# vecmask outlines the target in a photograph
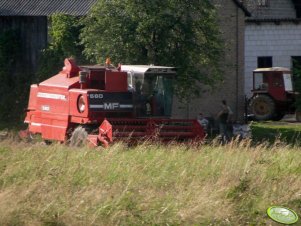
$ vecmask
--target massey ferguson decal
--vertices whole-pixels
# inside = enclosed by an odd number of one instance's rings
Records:
[[[89,96],[89,108],[95,111],[127,111],[133,109],[132,98],[132,94],[130,93],[91,93],[87,96]]]
[[[67,99],[65,95],[60,94],[48,93],[38,92],[37,97],[49,99],[63,100],[66,101]]]
[[[125,109],[129,109],[133,108],[133,105],[131,104],[122,104],[115,102],[117,103],[108,103],[104,102],[103,104],[97,104],[99,105],[92,104],[94,105],[90,104],[90,108],[92,109],[96,109],[113,110]]]

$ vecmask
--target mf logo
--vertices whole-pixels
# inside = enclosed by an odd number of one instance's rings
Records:
[[[111,110],[115,110],[113,109],[119,108],[119,103],[104,103],[104,109]]]

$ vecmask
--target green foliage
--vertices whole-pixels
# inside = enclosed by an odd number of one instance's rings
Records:
[[[294,77],[294,87],[295,91],[301,93],[301,64],[297,60],[293,60],[293,68],[292,72]],[[297,112],[298,111],[301,111],[301,97],[299,94],[296,98],[296,103],[295,103]]]
[[[252,123],[251,127],[252,129],[252,137],[254,142],[269,142],[270,144],[274,144],[278,140],[282,142],[284,142],[288,144],[300,145],[301,144],[300,140],[301,134],[301,128],[299,124],[290,124],[281,122],[275,123],[277,122],[258,122],[256,123]]]
[[[42,51],[42,55],[39,64],[39,68],[36,77],[37,81],[41,81],[55,74],[61,70],[63,66],[63,62],[65,58],[70,57],[74,58],[79,63],[85,62],[82,56],[82,52],[83,48],[79,43],[79,35],[81,27],[82,27],[79,22],[80,21],[79,17],[62,14],[54,14],[49,18],[50,28],[49,33],[51,40],[48,47]]]
[[[49,32],[50,35],[52,40],[51,43],[51,47],[56,49],[60,49],[66,56],[77,56],[81,54],[81,49],[75,47],[79,47],[79,34],[81,26],[79,24],[79,18],[75,16],[66,15],[62,14],[55,14],[50,17],[51,29]]]
[[[216,21],[217,16],[214,7],[208,0],[200,1],[195,0],[191,1],[179,1],[175,0],[161,1],[157,1],[118,0],[110,1],[100,0],[83,21],[84,27],[81,34],[81,40],[85,47],[84,52],[88,58],[96,62],[105,62],[105,58],[110,57],[115,63],[132,64],[157,64],[177,67],[179,70],[179,75],[177,79],[177,93],[183,98],[199,94],[200,90],[200,83],[212,86],[221,78],[221,73],[219,65],[219,61],[222,53],[222,43],[219,37],[220,35]]]

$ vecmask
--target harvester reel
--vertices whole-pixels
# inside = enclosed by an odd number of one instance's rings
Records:
[[[78,126],[72,133],[70,140],[70,145],[73,146],[81,146],[85,144],[88,136],[88,133],[84,127],[80,126]]]
[[[261,121],[266,120],[272,120],[275,114],[275,104],[274,100],[270,97],[266,95],[256,95],[251,101],[251,108],[254,115],[256,119]]]

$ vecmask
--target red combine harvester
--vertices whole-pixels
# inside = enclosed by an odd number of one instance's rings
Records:
[[[97,146],[101,144],[106,147],[115,139],[137,140],[147,138],[159,138],[164,141],[173,140],[202,140],[205,136],[205,132],[196,120],[170,119],[171,113],[173,92],[172,83],[176,74],[175,68],[155,66],[123,66],[117,69],[111,65],[102,66],[98,65],[90,66],[77,66],[72,59],[65,59],[65,65],[62,71],[58,74],[38,84],[31,85],[29,102],[25,121],[28,125],[28,133],[35,134],[41,134],[42,138],[47,141],[55,140],[63,142],[70,141],[72,146],[87,141],[93,146]]]

